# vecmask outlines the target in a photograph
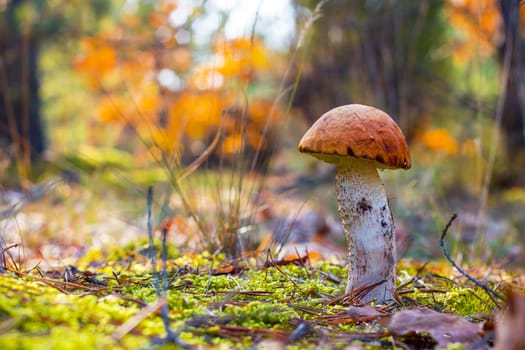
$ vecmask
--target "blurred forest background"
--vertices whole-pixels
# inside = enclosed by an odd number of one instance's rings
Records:
[[[155,185],[157,222],[168,222],[178,244],[236,254],[268,244],[265,233],[270,232],[274,246],[281,246],[288,239],[309,243],[333,233],[332,242],[341,239],[332,187],[334,168],[297,153],[296,144],[312,122],[327,110],[348,103],[370,104],[386,111],[400,124],[410,144],[414,166],[409,172],[385,171],[382,175],[393,205],[400,241],[406,240],[406,254],[427,257],[439,254],[438,235],[452,213],[457,211],[462,222],[456,228],[456,254],[487,259],[505,257],[507,263],[525,262],[522,243],[525,226],[525,114],[524,45],[525,4],[517,0],[408,0],[404,1],[218,0],[0,0],[0,175],[2,207],[0,234],[3,242],[24,241],[27,251],[48,259],[83,253],[86,245],[98,247],[142,235],[135,225],[145,215],[145,186]]]

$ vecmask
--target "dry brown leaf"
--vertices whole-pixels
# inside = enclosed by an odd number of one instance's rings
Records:
[[[425,333],[431,336],[436,342],[438,347],[446,347],[450,343],[462,343],[465,347],[475,343],[481,339],[478,333],[480,329],[478,325],[467,320],[461,316],[437,312],[428,308],[418,307],[417,308],[409,309],[394,314],[391,319],[388,327],[392,334],[397,337],[406,337],[415,334]]]
[[[246,266],[240,265],[236,263],[232,263],[234,264],[229,264],[217,267],[211,271],[211,275],[215,276],[220,275],[228,275],[226,274],[234,275],[238,275],[242,273],[243,271],[247,269]]]
[[[286,256],[282,259],[276,261],[272,260],[265,263],[264,267],[277,266],[282,266],[294,264],[295,265],[301,266],[305,266],[308,261],[309,257],[309,255],[299,256],[296,254],[291,254]]]
[[[502,318],[497,320],[496,325],[496,335],[495,350],[516,350],[525,349],[525,339],[523,335],[523,330],[525,330],[525,296],[519,294],[515,292],[508,292],[507,301],[508,305],[508,309],[505,313]]]

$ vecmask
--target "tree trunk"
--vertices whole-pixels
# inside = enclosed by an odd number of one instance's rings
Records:
[[[523,40],[520,36],[519,0],[500,0],[499,2],[501,15],[503,19],[504,29],[504,40],[501,45],[499,57],[501,66],[503,69],[505,52],[507,49],[512,50],[510,67],[508,79],[506,83],[506,93],[504,103],[502,121],[502,127],[505,134],[505,138],[508,154],[512,157],[517,155],[516,150],[523,148],[525,144],[525,76],[522,68],[523,60]]]
[[[44,136],[40,114],[40,107],[38,73],[38,42],[33,39],[30,29],[24,29],[24,22],[17,19],[17,11],[27,0],[17,0],[8,2],[6,8],[0,18],[0,143],[1,147],[12,146],[14,156],[34,160],[42,154],[45,148]]]

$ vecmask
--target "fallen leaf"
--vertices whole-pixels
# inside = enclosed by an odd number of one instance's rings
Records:
[[[234,264],[230,264],[222,266],[220,266],[216,268],[211,271],[211,275],[215,276],[220,275],[238,275],[242,273],[243,271],[247,269],[246,267],[235,263]]]
[[[508,292],[507,301],[508,308],[502,318],[498,319],[496,322],[496,335],[495,350],[514,350],[525,349],[525,339],[522,332],[525,328],[525,296],[519,294],[515,292]]]
[[[291,254],[286,256],[282,259],[275,261],[273,260],[265,262],[264,267],[279,266],[291,265],[292,264],[299,266],[305,266],[308,261],[309,257],[309,255],[308,254],[303,256],[297,256],[297,254]]]
[[[462,343],[465,347],[475,343],[481,339],[479,335],[479,326],[458,315],[442,313],[426,308],[418,307],[417,308],[409,309],[394,314],[391,319],[388,327],[392,334],[397,338],[404,338],[423,333],[429,334],[436,343],[437,347],[446,347],[450,343]]]

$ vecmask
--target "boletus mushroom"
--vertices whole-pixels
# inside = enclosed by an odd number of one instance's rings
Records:
[[[376,108],[358,104],[351,104],[334,108],[320,117],[305,134],[299,144],[299,151],[336,165],[335,191],[338,203],[338,209],[348,246],[349,262],[348,282],[346,292],[350,292],[361,286],[378,285],[363,297],[362,301],[367,302],[375,299],[377,303],[384,303],[392,298],[395,287],[395,240],[393,219],[386,194],[377,169],[409,169],[411,165],[410,153],[404,136],[400,128],[388,114]]]

